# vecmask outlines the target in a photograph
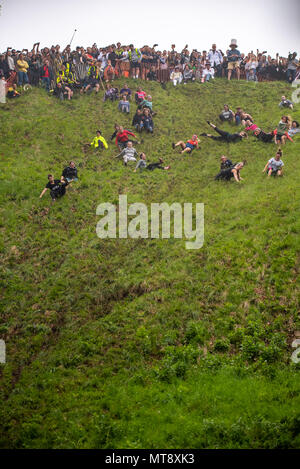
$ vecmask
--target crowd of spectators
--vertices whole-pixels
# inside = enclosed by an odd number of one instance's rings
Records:
[[[238,48],[237,39],[232,39],[228,49],[224,53],[214,43],[209,51],[189,50],[187,44],[182,51],[177,51],[174,43],[169,50],[159,51],[157,43],[151,47],[147,45],[140,48],[130,45],[113,44],[106,47],[99,47],[95,44],[86,48],[78,46],[74,49],[69,45],[62,50],[60,45],[41,48],[39,43],[34,44],[32,50],[24,49],[20,51],[8,47],[5,53],[0,54],[0,78],[4,78],[7,83],[7,88],[29,84],[33,86],[43,85],[47,91],[61,91],[70,99],[75,88],[79,88],[83,92],[91,88],[98,92],[103,83],[111,83],[115,78],[120,77],[157,81],[163,85],[171,80],[174,85],[184,84],[190,81],[210,81],[217,77],[229,79],[233,78],[251,81],[262,81],[285,80],[291,83],[300,76],[300,67],[296,52],[287,54],[287,58],[277,55],[273,57],[268,55],[266,51],[251,51],[247,54],[241,53]]]

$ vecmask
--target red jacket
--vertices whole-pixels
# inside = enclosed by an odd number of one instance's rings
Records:
[[[122,131],[124,132],[119,132],[116,137],[116,144],[117,146],[119,141],[120,142],[124,143],[128,141],[128,135],[130,135],[134,137],[137,137],[133,133],[127,130]]]

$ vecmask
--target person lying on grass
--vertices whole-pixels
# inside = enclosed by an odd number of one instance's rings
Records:
[[[259,140],[265,143],[269,143],[273,142],[274,138],[274,133],[273,131],[268,133],[265,132],[259,128],[256,128],[253,133],[254,136]]]
[[[65,167],[62,173],[62,177],[69,183],[74,181],[74,182],[78,181],[78,175],[76,166],[74,162],[75,161],[70,161],[69,166]]]
[[[271,158],[267,163],[265,167],[262,172],[265,173],[267,170],[267,173],[268,177],[273,176],[282,176],[283,172],[283,168],[284,164],[282,160],[281,161],[282,154],[282,150],[280,149],[276,152],[275,158]]]
[[[254,132],[258,127],[257,125],[253,123],[248,119],[246,121],[245,131],[248,132],[252,131],[254,134]]]
[[[182,141],[177,142],[176,144],[174,143],[172,143],[172,148],[174,149],[179,146],[180,146],[182,150],[181,153],[182,154],[186,153],[191,154],[192,152],[195,148],[199,148],[200,138],[199,140],[196,134],[194,134],[190,140],[189,140],[185,143]]]
[[[159,162],[147,164],[146,160],[146,156],[145,153],[141,152],[139,156],[140,158],[134,170],[135,173],[139,168],[139,170],[143,170],[145,169],[151,171],[152,171],[156,169],[169,170],[170,168],[170,166],[162,166],[163,162],[164,161],[160,158],[159,157]]]
[[[242,170],[246,163],[246,161],[244,161],[236,164],[232,167],[230,167],[221,171],[220,172],[215,178],[215,180],[220,180],[220,179],[229,181],[232,178],[234,178],[236,182],[241,182],[239,181],[243,180],[240,175],[240,171]]]
[[[246,132],[242,131],[238,133],[230,134],[230,133],[217,128],[216,126],[209,121],[207,121],[208,125],[209,125],[221,136],[214,136],[210,134],[205,133],[199,134],[213,139],[217,141],[224,141],[229,143],[239,141],[243,139],[248,137]]]
[[[65,194],[67,185],[69,184],[67,180],[65,180],[63,176],[62,176],[60,180],[58,179],[54,179],[54,175],[50,174],[48,176],[48,182],[43,190],[40,195],[41,199],[48,189],[50,190],[50,195],[53,202],[58,198],[62,197]]]
[[[133,144],[130,140],[129,142],[128,140],[126,148],[123,149],[119,154],[114,157],[116,158],[123,157],[123,161],[125,166],[127,166],[128,162],[131,161],[136,161],[136,156],[138,156],[137,152],[134,147],[133,149]]]

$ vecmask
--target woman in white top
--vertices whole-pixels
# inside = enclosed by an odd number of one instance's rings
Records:
[[[275,156],[275,158],[271,158],[267,163],[264,169],[263,168],[263,173],[267,172],[268,177],[272,176],[270,175],[277,176],[282,176],[283,171],[282,169],[284,165],[283,161],[281,159],[282,155],[282,151],[283,150],[279,149]]]

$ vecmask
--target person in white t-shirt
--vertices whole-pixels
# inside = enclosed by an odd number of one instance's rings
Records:
[[[281,159],[282,155],[282,151],[283,150],[279,149],[275,156],[275,158],[271,158],[267,163],[263,171],[264,174],[267,170],[267,174],[269,178],[271,175],[276,176],[282,176],[284,163]]]

